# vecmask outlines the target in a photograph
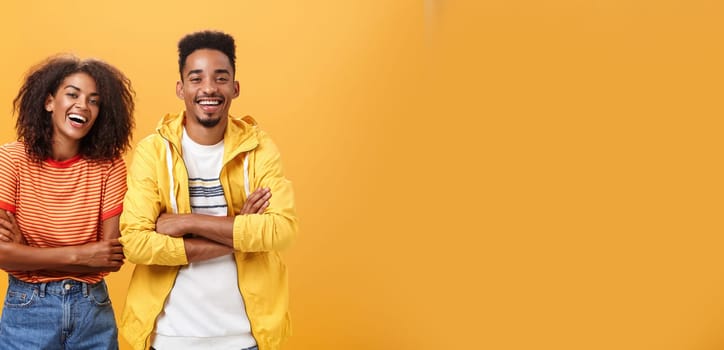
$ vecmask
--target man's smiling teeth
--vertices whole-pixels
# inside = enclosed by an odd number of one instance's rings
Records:
[[[86,123],[87,119],[84,117],[80,115],[76,114],[69,114],[68,117],[70,120],[74,122],[83,124]]]
[[[215,106],[220,104],[222,102],[218,100],[200,100],[199,99],[198,104],[203,105]]]

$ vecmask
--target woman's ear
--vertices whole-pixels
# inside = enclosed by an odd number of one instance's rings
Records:
[[[53,97],[52,95],[48,95],[46,98],[45,103],[45,110],[49,112],[52,112],[53,110]]]

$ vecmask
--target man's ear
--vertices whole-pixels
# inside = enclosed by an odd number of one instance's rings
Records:
[[[183,89],[183,82],[179,80],[176,85],[176,94],[178,98],[183,100],[184,99],[182,91]]]
[[[234,81],[234,93],[233,97],[235,98],[239,96],[240,92],[240,85],[238,81]]]

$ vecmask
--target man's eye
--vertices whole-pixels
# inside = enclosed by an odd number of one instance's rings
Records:
[[[99,100],[95,99],[91,99],[89,102],[90,104],[97,105],[99,104]]]
[[[77,98],[78,96],[77,94],[73,93],[67,93],[66,95],[73,98]]]

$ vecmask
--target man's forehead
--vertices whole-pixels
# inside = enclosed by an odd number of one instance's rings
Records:
[[[233,70],[229,59],[222,51],[207,49],[200,49],[195,51],[186,57],[185,70],[196,70],[200,69],[207,70],[225,69],[229,70]]]

